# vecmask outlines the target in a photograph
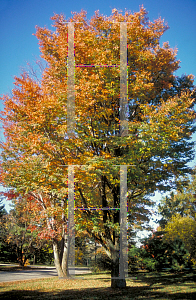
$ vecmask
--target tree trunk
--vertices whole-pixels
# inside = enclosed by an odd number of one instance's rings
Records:
[[[63,242],[61,246],[63,249],[63,254],[61,260],[62,269],[65,275],[66,273],[66,276],[69,276],[68,263],[68,249],[67,238],[65,235],[65,239],[64,237]]]
[[[65,215],[66,214],[62,213],[62,219],[63,223],[62,228],[62,238],[60,242],[60,243],[54,238],[53,241],[53,245],[54,261],[55,265],[58,275],[59,278],[64,278],[69,277],[68,262],[68,237],[66,234],[66,220]],[[61,203],[61,207],[64,208],[65,200],[66,199],[62,199]],[[60,249],[58,249],[58,245],[59,243],[60,245]]]
[[[111,276],[111,287],[114,288],[125,288],[126,286],[125,274],[124,271],[122,273],[122,267],[120,271],[120,258],[121,258],[121,263],[123,263],[123,259],[120,256],[120,239],[119,234],[117,234],[114,229],[113,234],[113,244],[112,249],[110,246],[111,256],[112,265]],[[120,207],[120,185],[116,186],[118,187],[114,187],[112,191],[113,195],[114,203],[114,207]],[[116,210],[114,214],[113,221],[114,224],[117,223],[120,225],[120,211]],[[121,275],[120,273],[121,270]]]
[[[117,247],[113,246],[116,247],[112,250],[111,257],[112,262],[111,279],[111,287],[114,288],[125,288],[126,286],[125,274],[118,274],[120,273],[119,256],[119,247]]]
[[[36,261],[36,255],[34,253],[33,258],[33,265],[35,265]]]
[[[16,252],[17,254],[17,259],[20,267],[24,267],[23,253],[22,246],[17,246]]]
[[[57,272],[59,278],[64,278],[69,276],[68,268],[67,263],[67,251],[65,245],[64,246],[62,258],[61,260],[58,249],[58,242],[55,240],[53,240],[53,245],[54,261]]]

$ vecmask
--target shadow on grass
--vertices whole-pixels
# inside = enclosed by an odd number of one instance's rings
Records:
[[[42,292],[38,290],[13,290],[5,292],[0,293],[0,299],[12,299],[16,300],[23,299],[43,299],[41,300],[50,299],[67,299],[71,300],[75,299],[88,300],[93,300],[102,299],[106,300],[110,299],[114,300],[121,299],[125,300],[132,299],[155,299],[196,299],[196,287],[190,286],[193,288],[189,290],[189,285],[196,281],[196,275],[192,273],[193,274],[186,274],[184,273],[178,274],[150,273],[144,274],[134,274],[137,276],[137,280],[133,281],[136,286],[131,287],[129,286],[124,289],[114,289],[107,287],[98,287],[100,288],[92,287],[85,288],[85,286],[90,279],[86,277],[83,282],[84,283],[82,288],[69,289],[62,291],[57,290],[53,292],[45,291],[47,292]],[[102,277],[100,278],[95,278],[92,280],[97,280],[110,282],[109,278]],[[128,286],[130,282],[127,280]],[[62,287],[63,285],[63,279],[62,281]],[[187,292],[183,291],[186,290]]]
[[[196,292],[184,293],[180,292],[178,293],[174,293],[170,294],[165,292],[157,292],[152,289],[148,287],[144,288],[127,287],[126,289],[120,290],[108,288],[92,288],[76,290],[67,290],[63,292],[54,292],[56,293],[48,292],[31,291],[25,290],[21,291],[17,290],[7,292],[0,294],[0,299],[5,300],[10,299],[15,300],[30,299],[40,299],[44,300],[55,299],[66,299],[73,300],[77,299],[84,300],[98,300],[102,299],[106,300],[110,299],[114,300],[125,299],[123,300],[134,299],[165,299],[190,299],[196,299]]]
[[[187,273],[189,272],[172,273],[168,273],[164,272],[158,273],[136,273],[134,274],[140,282],[144,282],[150,285],[151,286],[156,284],[167,285],[173,285],[181,283],[184,283],[188,281],[196,282],[196,276],[195,272]]]

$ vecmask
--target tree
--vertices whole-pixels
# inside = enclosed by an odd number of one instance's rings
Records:
[[[177,236],[172,240],[172,243],[164,238],[165,236],[164,232],[158,231],[155,232],[148,238],[143,241],[143,245],[138,253],[140,263],[144,267],[150,271],[158,270],[159,271],[165,268],[169,268],[175,271],[181,271],[186,268],[192,266],[190,254],[182,240]]]
[[[67,250],[68,252],[66,237],[67,236],[66,229],[66,220],[65,216],[66,212],[65,206],[66,202],[65,194],[60,200],[58,194],[52,191],[49,193],[44,192],[40,190],[35,191],[30,191],[25,194],[20,192],[18,198],[14,201],[22,206],[23,210],[23,214],[28,214],[28,232],[31,231],[31,235],[33,234],[39,242],[39,246],[34,248],[37,250],[42,249],[45,244],[48,244],[47,240],[51,240],[52,242],[54,257],[54,261],[59,277],[64,277],[69,275],[68,271],[67,258]],[[34,255],[35,253],[38,251],[34,251]],[[9,191],[8,195],[11,193]]]
[[[162,218],[159,221],[160,226],[163,228],[167,225],[167,223],[171,221],[172,217],[177,214],[181,216],[182,218],[185,217],[189,217],[194,219],[195,221],[196,217],[196,201],[195,197],[196,193],[196,181],[195,168],[194,168],[191,173],[192,173],[191,177],[184,177],[177,181],[177,188],[176,192],[172,191],[169,196],[167,196],[161,200],[161,202],[158,207],[159,211],[160,214]]]
[[[4,228],[3,245],[4,245],[3,249],[7,247],[11,249],[12,262],[16,260],[20,266],[25,266],[29,260],[33,257],[35,263],[35,257],[42,249],[42,251],[46,250],[49,245],[46,240],[40,238],[39,233],[34,230],[32,234],[30,229],[32,224],[31,221],[32,215],[28,209],[25,204],[26,204],[20,196],[13,202],[13,206],[8,214],[4,215],[3,222]]]
[[[5,208],[5,204],[2,203],[3,199],[1,192],[0,195],[0,218],[7,213],[6,209]]]
[[[15,78],[15,86],[11,96],[3,96],[5,108],[1,118],[4,127],[6,142],[1,144],[2,149],[1,178],[6,186],[34,197],[39,203],[41,210],[45,212],[48,224],[54,223],[65,246],[66,201],[67,191],[68,165],[81,165],[87,167],[75,168],[75,205],[85,209],[76,211],[76,230],[86,229],[89,235],[103,246],[112,263],[111,280],[111,287],[126,287],[126,279],[116,279],[119,274],[119,264],[120,192],[119,165],[128,165],[127,177],[129,218],[129,226],[140,225],[149,219],[149,206],[153,204],[148,197],[156,190],[167,190],[172,187],[168,179],[188,172],[187,162],[193,158],[193,144],[190,140],[193,129],[195,93],[192,74],[181,78],[176,77],[174,73],[179,67],[179,63],[176,59],[176,51],[171,49],[168,44],[159,45],[160,39],[167,27],[161,19],[150,22],[147,18],[147,14],[143,6],[138,13],[132,14],[126,12],[124,16],[115,9],[110,17],[105,17],[96,12],[90,21],[86,19],[86,12],[75,13],[69,21],[74,22],[75,32],[75,65],[87,65],[75,68],[75,117],[76,125],[71,137],[67,134],[69,112],[67,106],[69,79],[67,75],[68,67],[67,59],[68,33],[67,21],[62,14],[53,16],[55,32],[42,28],[37,28],[36,35],[39,41],[41,56],[47,63],[42,75],[41,83],[30,77],[27,72]],[[119,136],[120,108],[120,70],[116,67],[98,67],[102,65],[118,66],[120,62],[120,22],[127,21],[128,69],[128,135]],[[91,210],[92,207],[113,207],[117,210]],[[61,228],[57,223],[61,215]],[[47,230],[54,232],[54,226]],[[46,201],[48,209],[43,206]]]
[[[5,218],[7,214],[7,211],[5,210],[5,206],[2,202],[3,200],[3,196],[4,195],[0,194],[0,260],[3,261],[9,260],[10,256],[12,257],[12,252],[11,254],[6,244],[5,243],[6,235],[7,235],[5,223]]]
[[[162,217],[160,221],[159,221],[161,228],[165,230],[164,241],[169,242],[173,241],[178,238],[184,243],[185,247],[190,254],[193,262],[195,263],[195,257],[196,229],[195,225],[196,213],[195,199],[196,183],[195,168],[191,171],[191,176],[187,177],[183,177],[177,181],[177,189],[175,193],[171,192],[169,196],[167,196],[161,200],[159,207],[159,211]]]
[[[189,252],[193,261],[194,262],[195,262],[196,256],[196,228],[195,220],[192,218],[188,216],[182,217],[178,214],[174,215],[165,227],[166,234],[164,236],[164,240],[168,242],[172,242],[176,239],[178,238],[184,242],[185,247]]]

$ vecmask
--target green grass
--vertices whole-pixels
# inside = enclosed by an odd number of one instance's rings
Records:
[[[137,279],[127,279],[127,288],[122,290],[110,288],[110,275],[105,273],[103,274],[91,275],[87,274],[81,276],[84,278],[80,280],[80,276],[76,276],[76,279],[59,279],[55,277],[14,282],[4,283],[0,283],[0,299],[43,299],[41,300],[50,299],[70,299],[93,300],[102,299],[106,300],[110,299],[114,300],[143,299],[196,299],[196,273],[182,273],[176,274],[163,272],[161,273],[148,273],[142,272],[132,275],[137,277]]]

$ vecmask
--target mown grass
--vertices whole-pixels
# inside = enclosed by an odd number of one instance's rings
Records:
[[[83,279],[79,278],[82,276],[76,276],[75,279],[59,279],[55,277],[38,279],[23,281],[0,283],[0,299],[61,299],[71,299],[92,300],[103,299],[105,300],[110,299],[117,300],[121,299],[125,300],[132,299],[196,299],[196,273],[182,273],[178,274],[168,273],[144,273],[132,274],[138,278],[136,279],[127,279],[127,287],[124,289],[114,289],[110,288],[110,274],[82,275]]]

